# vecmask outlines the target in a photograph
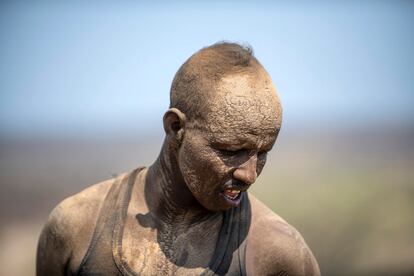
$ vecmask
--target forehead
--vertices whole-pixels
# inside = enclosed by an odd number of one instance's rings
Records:
[[[281,110],[280,103],[273,85],[267,74],[262,74],[250,75],[245,74],[241,75],[233,75],[223,78],[218,84],[214,93],[207,106],[205,125],[208,131],[218,137],[223,136],[227,136],[231,134],[247,136],[252,135],[256,136],[261,134],[268,135],[276,134],[280,128],[281,120]]]

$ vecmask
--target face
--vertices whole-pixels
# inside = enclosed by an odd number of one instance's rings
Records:
[[[253,184],[265,165],[267,153],[273,146],[280,128],[281,113],[280,106],[276,93],[268,77],[259,76],[235,75],[224,78],[217,89],[217,97],[208,103],[206,120],[201,124],[186,126],[184,137],[179,152],[178,158],[181,172],[188,187],[199,203],[207,209],[213,211],[225,210],[238,205],[244,192]]]

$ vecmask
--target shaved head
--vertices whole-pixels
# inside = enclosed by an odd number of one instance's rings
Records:
[[[242,121],[247,122],[245,117],[246,111],[250,111],[250,121],[260,125],[262,129],[267,127],[263,124],[265,119],[273,116],[274,121],[280,129],[281,110],[280,104],[271,80],[266,71],[254,56],[251,48],[232,43],[223,42],[202,49],[190,57],[180,68],[176,74],[171,87],[170,107],[178,109],[186,115],[187,123],[197,127],[210,126],[210,131],[224,131],[220,118],[231,116],[234,123]]]
[[[241,133],[254,134],[264,133],[273,134],[276,130],[280,129],[281,121],[281,107],[274,88],[270,79],[266,73],[258,70],[255,74],[234,74],[224,77],[219,81],[214,95],[205,109],[208,115],[205,119],[206,125],[209,126],[211,132],[220,132],[237,131]]]

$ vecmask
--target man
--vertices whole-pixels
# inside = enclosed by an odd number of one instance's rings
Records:
[[[311,252],[297,231],[253,196],[247,193],[247,189],[253,184],[265,165],[267,152],[272,149],[281,125],[281,106],[269,75],[252,54],[251,50],[232,43],[219,43],[203,49],[192,56],[181,66],[172,83],[170,108],[164,115],[163,122],[166,136],[158,159],[149,168],[141,168],[95,185],[63,201],[52,212],[39,240],[37,260],[37,275],[274,275],[319,275],[319,268]]]

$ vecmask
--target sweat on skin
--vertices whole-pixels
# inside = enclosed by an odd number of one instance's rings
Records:
[[[51,213],[39,240],[37,256],[37,275],[267,275],[320,275],[317,262],[302,237],[296,230],[247,191],[260,174],[266,162],[266,155],[273,147],[281,126],[282,113],[281,105],[269,75],[253,55],[250,49],[234,43],[218,43],[202,49],[189,58],[179,69],[172,84],[170,109],[164,115],[163,122],[166,135],[159,156],[152,165],[94,185],[60,203]]]

